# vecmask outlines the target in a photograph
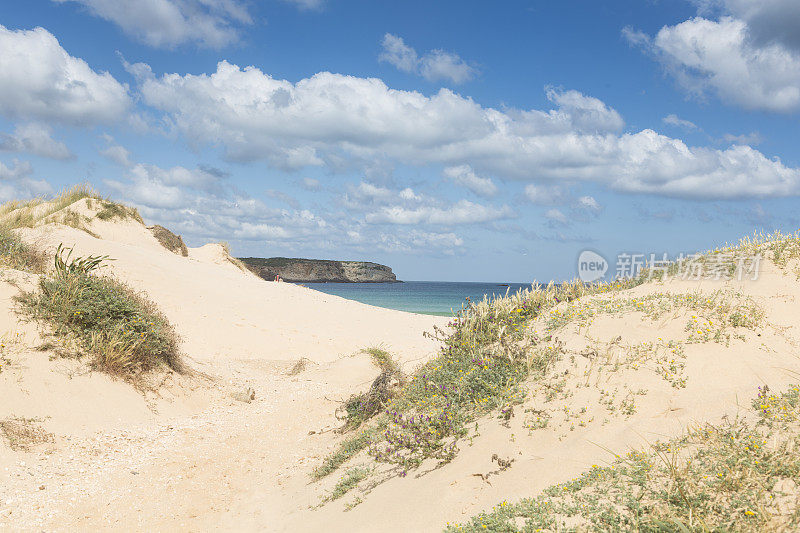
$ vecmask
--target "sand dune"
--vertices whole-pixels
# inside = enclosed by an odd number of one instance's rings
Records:
[[[757,387],[767,384],[776,391],[796,381],[800,371],[800,285],[792,269],[765,261],[758,281],[674,281],[646,283],[630,290],[597,294],[555,307],[529,324],[530,332],[552,335],[548,345],[562,354],[546,379],[527,382],[528,395],[507,421],[492,415],[479,420],[479,430],[451,462],[437,469],[425,464],[414,476],[392,477],[373,487],[359,487],[357,506],[353,496],[318,506],[339,479],[336,475],[311,484],[308,473],[343,440],[334,411],[349,394],[366,390],[379,371],[360,349],[381,343],[409,370],[435,353],[438,345],[421,334],[448,320],[370,307],[288,284],[266,282],[237,267],[218,244],[191,249],[187,258],[168,251],[137,220],[105,221],[94,218],[95,209],[84,199],[69,208],[89,218],[88,232],[60,224],[46,224],[20,231],[25,240],[52,251],[62,242],[79,253],[111,256],[106,272],[151,296],[182,336],[189,374],[159,373],[141,390],[36,347],[43,341],[37,325],[20,321],[13,308],[12,296],[35,285],[36,275],[7,270],[0,285],[0,328],[4,334],[0,418],[34,419],[44,436],[26,451],[0,444],[0,528],[31,530],[439,531],[449,522],[461,522],[503,500],[530,496],[630,450],[676,435],[697,424],[746,414]],[[765,313],[759,327],[716,326],[698,319],[697,306],[718,309],[721,303]],[[493,455],[514,462],[500,472]],[[240,393],[253,389],[256,399],[243,403]],[[291,370],[300,358],[309,360],[304,369]],[[681,338],[680,351],[668,340]]]

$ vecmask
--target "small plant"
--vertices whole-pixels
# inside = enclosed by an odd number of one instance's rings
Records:
[[[47,322],[55,335],[75,339],[83,351],[91,356],[93,367],[115,374],[130,375],[164,364],[176,370],[180,369],[178,340],[173,327],[149,300],[122,283],[111,278],[96,276],[95,272],[108,257],[102,256],[72,257],[72,250],[59,246],[55,259],[54,275],[40,279],[38,291],[25,293],[18,297],[22,311],[32,318]]]
[[[0,421],[0,433],[4,436],[12,450],[19,451],[29,451],[36,445],[53,442],[54,436],[46,431],[38,425],[36,419],[29,419],[17,417],[10,417]]]
[[[35,248],[25,243],[9,228],[4,226],[0,226],[0,263],[7,267],[15,269],[40,273],[44,271],[48,262],[47,255],[41,252]]]
[[[140,223],[143,223],[142,218],[137,209],[104,199],[100,199],[100,205],[101,209],[97,212],[96,217],[101,220],[111,220],[118,219],[123,220],[132,219]]]
[[[373,469],[362,466],[349,469],[332,490],[331,494],[324,499],[322,503],[335,500],[340,498],[346,494],[358,485],[358,483],[367,478],[372,473]]]
[[[184,257],[188,256],[188,249],[181,236],[175,234],[163,226],[155,225],[148,228],[163,247],[172,252],[184,256]]]
[[[738,531],[749,532],[772,531],[797,531],[800,526],[798,491],[800,484],[800,456],[796,451],[800,441],[800,387],[796,386],[781,394],[773,394],[767,387],[761,388],[752,406],[761,416],[756,423],[734,420],[698,428],[681,437],[665,443],[655,443],[648,451],[633,451],[606,467],[593,466],[576,479],[546,488],[541,495],[514,503],[504,502],[460,525],[448,524],[446,532],[514,531]]]
[[[78,257],[72,258],[74,248],[65,248],[62,242],[57,248],[54,259],[55,275],[60,278],[65,278],[76,275],[87,275],[93,271],[101,267],[103,261],[109,260],[109,256],[94,256]],[[63,255],[66,251],[66,256]]]

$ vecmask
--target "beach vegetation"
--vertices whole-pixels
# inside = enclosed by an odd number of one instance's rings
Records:
[[[125,284],[110,277],[97,275],[97,270],[109,259],[105,256],[72,257],[72,249],[60,246],[55,256],[53,273],[40,278],[38,290],[24,293],[18,297],[21,311],[30,318],[40,320],[47,324],[55,336],[73,339],[88,356],[93,367],[116,375],[129,376],[164,365],[176,370],[180,370],[180,359],[177,336],[173,327],[151,301]]]
[[[780,394],[774,394],[766,387],[760,388],[752,406],[758,418],[724,419],[721,423],[700,426],[673,440],[654,443],[646,449],[615,456],[607,466],[594,465],[577,478],[545,489],[541,495],[511,503],[506,501],[462,524],[448,524],[445,530],[450,533],[488,531],[510,532],[525,531],[741,531],[748,532],[797,530],[800,525],[800,458],[796,451],[800,443],[800,387],[795,386]]]
[[[41,273],[46,270],[49,260],[47,255],[35,247],[24,242],[12,229],[7,226],[0,224],[0,265],[7,268],[37,273]]]
[[[174,233],[162,226],[158,225],[155,225],[148,228],[154,236],[163,247],[171,252],[175,253],[184,257],[188,257],[188,249],[181,236]]]

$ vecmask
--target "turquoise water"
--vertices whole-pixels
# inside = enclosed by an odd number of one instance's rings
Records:
[[[449,316],[461,308],[467,296],[474,301],[480,301],[485,295],[489,297],[505,295],[507,289],[514,293],[521,288],[529,288],[531,284],[522,284],[514,283],[504,286],[498,283],[460,282],[418,282],[410,281],[401,283],[304,283],[304,285],[315,290],[372,305],[409,312]]]

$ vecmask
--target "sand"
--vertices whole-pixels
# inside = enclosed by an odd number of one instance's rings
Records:
[[[592,296],[597,299],[644,298],[655,293],[712,293],[722,288],[749,296],[765,309],[767,325],[758,331],[745,330],[727,346],[716,343],[689,344],[685,352],[686,388],[675,388],[648,368],[603,374],[601,386],[577,388],[571,397],[556,399],[574,412],[588,406],[587,414],[552,419],[548,428],[531,431],[529,409],[543,407],[542,392],[531,382],[531,393],[507,424],[493,416],[480,420],[480,434],[450,464],[379,484],[353,510],[344,510],[352,497],[316,507],[338,479],[336,475],[312,484],[308,473],[342,440],[334,412],[344,398],[367,388],[379,371],[360,349],[382,344],[409,370],[436,353],[437,344],[422,334],[448,320],[372,307],[285,283],[266,282],[236,266],[218,244],[191,249],[188,258],[167,251],[137,221],[92,221],[89,229],[97,236],[55,223],[22,231],[25,239],[52,250],[60,243],[75,247],[77,253],[111,256],[105,272],[146,293],[178,328],[189,371],[186,375],[160,372],[141,390],[38,347],[43,337],[35,324],[20,322],[11,299],[21,290],[35,286],[35,275],[5,270],[0,283],[0,331],[4,361],[0,375],[0,420],[15,417],[31,419],[49,436],[28,450],[14,449],[0,441],[0,529],[63,531],[439,531],[448,522],[461,521],[500,502],[534,495],[549,485],[571,479],[594,464],[607,465],[615,455],[682,432],[696,424],[745,414],[758,386],[768,384],[774,391],[797,381],[800,284],[792,273],[766,262],[758,282],[681,281],[647,284],[623,293]],[[627,346],[682,334],[690,317],[688,310],[651,321],[634,312],[599,317],[586,327],[567,326],[557,334],[569,356],[556,370],[572,385],[596,363],[586,353],[587,345],[609,348],[619,336]],[[612,417],[598,410],[598,389],[617,390],[618,399],[637,389],[648,389],[647,395],[636,396],[636,413]],[[511,468],[482,479],[496,468],[491,455],[515,459]],[[70,208],[89,217],[94,213],[84,199]],[[302,372],[289,372],[302,357],[308,360]],[[240,401],[248,388],[256,392],[254,401]]]

